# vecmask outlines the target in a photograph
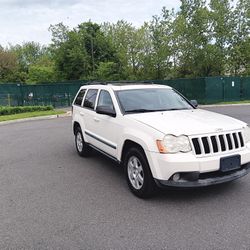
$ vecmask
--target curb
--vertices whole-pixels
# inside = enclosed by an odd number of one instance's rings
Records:
[[[197,106],[202,108],[205,107],[205,108],[208,107],[226,107],[241,106],[250,106],[250,103],[240,103],[242,104],[236,103],[238,104],[217,104],[205,105],[201,105]]]
[[[0,122],[0,126],[3,125],[11,124],[15,123],[19,123],[28,121],[45,120],[53,119],[58,118],[70,117],[71,115],[71,111],[69,111],[64,114],[52,115],[46,116],[42,116],[27,118],[12,120],[8,121],[4,121]]]
[[[71,111],[67,111],[65,114],[53,115],[47,116],[43,116],[27,118],[12,120],[8,121],[4,121],[0,122],[0,126],[14,123],[19,123],[28,121],[45,120],[53,119],[58,118],[70,117],[72,114],[72,112]],[[244,103],[240,104],[219,104],[203,105],[199,105],[198,108],[220,107],[224,107],[245,106],[250,106],[250,103]]]

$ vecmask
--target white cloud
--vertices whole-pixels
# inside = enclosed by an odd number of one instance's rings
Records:
[[[90,19],[94,22],[101,23],[109,21],[110,22],[115,22],[121,19],[127,20],[137,26],[141,25],[145,21],[150,20],[153,15],[160,14],[162,7],[165,6],[169,9],[174,8],[178,8],[180,4],[180,0],[157,0],[159,1],[151,0],[96,0],[94,1],[78,0],[9,0],[0,0],[1,11],[0,22],[0,44],[6,46],[9,42],[13,44],[20,43],[27,41],[37,41],[45,44],[50,42],[50,34],[48,30],[49,25],[62,22],[70,27],[74,27],[81,23]]]

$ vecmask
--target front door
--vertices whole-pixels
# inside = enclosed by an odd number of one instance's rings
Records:
[[[117,154],[117,145],[118,137],[120,130],[120,126],[118,122],[116,117],[112,117],[107,115],[95,113],[93,119],[93,123],[91,128],[92,134],[95,138],[93,142],[94,146],[95,146],[103,151],[116,158]],[[110,93],[106,90],[101,90],[99,96],[97,103],[97,106],[108,106],[114,110],[115,110],[112,99]]]

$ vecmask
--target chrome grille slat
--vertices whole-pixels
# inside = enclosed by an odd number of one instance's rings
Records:
[[[204,154],[205,153],[204,146],[200,137],[198,137],[198,140],[201,151],[201,154]]]
[[[226,134],[221,135],[223,136],[224,141],[226,149],[225,151],[228,151],[229,150],[229,146],[228,141],[226,135]]]
[[[239,135],[240,134],[236,133],[236,137],[238,142],[238,148],[242,147],[239,145],[241,145]]]
[[[215,135],[216,140],[218,148],[218,152],[221,152],[222,151],[221,146],[218,135]]]
[[[232,133],[230,133],[230,136],[232,144],[232,150],[236,148],[234,139]]]
[[[244,147],[244,142],[243,137],[241,132],[239,132],[237,133],[240,139],[240,143],[241,147]]]
[[[234,133],[232,134],[234,135],[235,134],[235,137],[233,135],[234,138],[234,140],[236,136],[235,147],[238,148],[240,147],[240,139],[238,133]],[[237,145],[236,146],[236,144],[237,144]]]
[[[230,152],[236,150],[238,150],[244,147],[244,141],[242,144],[242,132],[237,131],[235,132],[230,132],[218,134],[213,134],[206,136],[203,135],[199,136],[192,137],[191,139],[195,154],[198,156],[210,155],[215,154],[226,152]]]
[[[209,135],[207,138],[210,151],[210,153],[214,152],[214,149],[212,145],[211,137]]]

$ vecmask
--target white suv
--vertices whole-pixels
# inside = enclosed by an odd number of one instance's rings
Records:
[[[132,192],[139,197],[147,197],[151,195],[157,186],[194,187],[212,185],[230,181],[246,175],[250,170],[250,128],[243,122],[230,117],[196,108],[197,102],[188,100],[171,87],[159,85],[147,84],[136,85],[126,84],[96,84],[81,87],[74,100],[72,109],[73,129],[75,137],[76,148],[80,156],[88,156],[93,148],[101,152],[124,166],[128,184]]]

